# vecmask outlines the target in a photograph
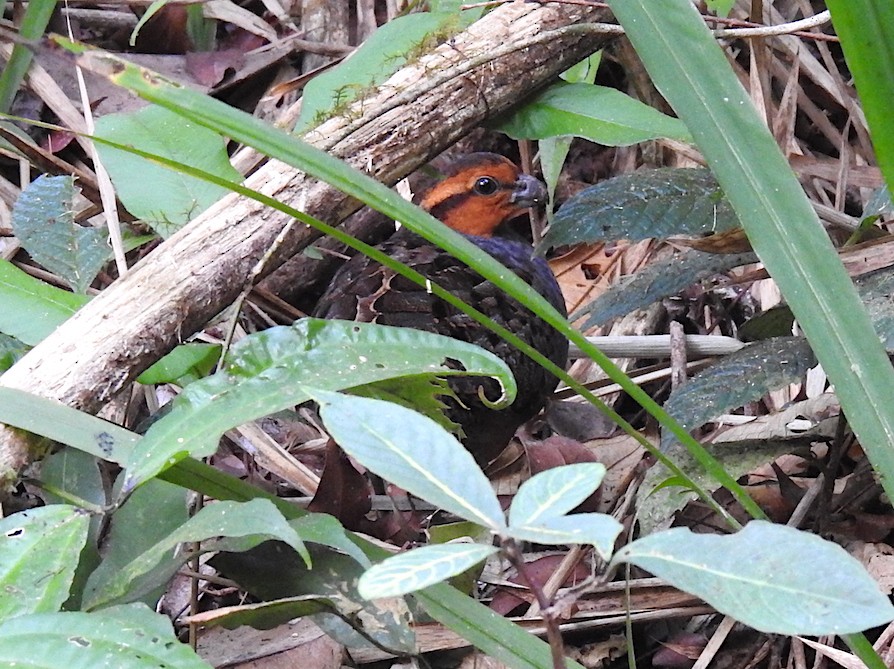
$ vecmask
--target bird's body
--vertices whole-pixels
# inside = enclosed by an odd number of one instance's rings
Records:
[[[504,449],[519,426],[537,414],[557,385],[557,379],[490,330],[424,288],[360,254],[341,267],[314,311],[314,316],[409,327],[436,333],[481,346],[503,359],[513,372],[518,386],[517,398],[511,406],[502,410],[491,409],[479,398],[479,388],[483,386],[487,398],[497,399],[499,392],[493,380],[474,377],[455,377],[449,382],[460,401],[448,400],[448,416],[463,428],[463,443],[481,464],[490,461]],[[565,309],[561,291],[545,259],[532,256],[532,248],[526,241],[507,235],[501,226],[543,196],[542,185],[531,177],[521,175],[511,162],[493,154],[471,154],[454,165],[446,178],[422,197],[422,206],[519,275],[563,314]],[[564,368],[567,359],[568,341],[527,309],[452,256],[409,230],[402,229],[377,247],[481,311]]]

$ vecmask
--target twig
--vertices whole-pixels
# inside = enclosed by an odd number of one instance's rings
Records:
[[[550,645],[554,669],[565,669],[566,665],[565,660],[564,645],[560,628],[550,602],[543,590],[532,578],[528,572],[524,557],[518,545],[512,538],[501,538],[501,545],[504,553],[511,564],[515,567],[520,578],[535,597],[541,610],[546,627],[547,639]]]
[[[701,15],[706,22],[711,22],[738,26],[734,28],[720,28],[713,31],[714,36],[718,38],[738,38],[761,37],[784,35],[795,35],[805,38],[834,41],[838,41],[836,36],[804,32],[831,22],[831,16],[828,9],[813,16],[783,24],[773,25],[762,25],[751,22],[707,15]],[[607,3],[586,0],[554,0],[564,4],[579,5],[602,8],[607,8]],[[462,5],[461,9],[465,10],[477,8],[497,6],[511,0],[491,0],[487,2],[472,3]],[[607,32],[617,34],[624,34],[624,30],[621,26],[613,24],[600,24],[600,32]]]

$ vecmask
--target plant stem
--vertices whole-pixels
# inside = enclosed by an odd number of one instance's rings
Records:
[[[515,567],[520,578],[536,598],[546,626],[547,638],[550,647],[554,669],[566,669],[564,646],[559,625],[550,601],[542,589],[529,574],[522,551],[512,538],[501,538],[501,547],[509,562]]]

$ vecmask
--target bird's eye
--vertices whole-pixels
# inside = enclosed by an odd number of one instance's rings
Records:
[[[476,180],[473,188],[476,193],[480,195],[489,196],[495,194],[499,189],[499,182],[492,177],[484,176],[485,177],[480,177]]]

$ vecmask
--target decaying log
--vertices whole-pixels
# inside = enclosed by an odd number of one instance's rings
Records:
[[[202,327],[236,298],[252,271],[289,219],[246,198],[232,195],[225,198],[164,243],[1,376],[0,383],[59,401],[84,411],[95,412],[150,365]],[[605,10],[582,6],[517,2],[501,6],[440,47],[396,73],[372,95],[367,96],[344,115],[326,122],[308,135],[307,140],[391,185],[486,120],[503,112],[549,82],[564,69],[601,47],[605,39],[591,33],[567,28],[573,24],[602,20]],[[247,179],[247,185],[329,222],[341,221],[360,205],[334,189],[274,160]],[[0,424],[0,490],[29,462],[29,442],[22,433]],[[269,270],[311,242],[317,235],[296,225],[274,255]]]

